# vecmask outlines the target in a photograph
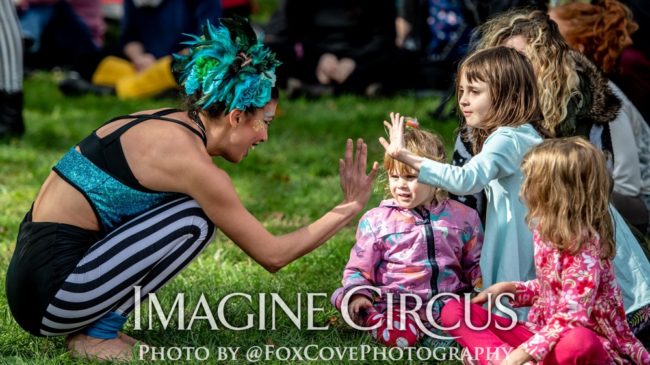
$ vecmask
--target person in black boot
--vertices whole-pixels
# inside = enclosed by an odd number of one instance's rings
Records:
[[[14,6],[13,1],[9,0],[0,0],[0,24],[6,25],[0,28],[0,140],[9,137],[20,136],[25,132],[22,113],[23,105],[22,79],[23,75],[23,63],[22,44],[18,22]]]
[[[23,107],[23,91],[10,93],[5,91],[0,91],[0,139],[3,139],[7,137],[18,137],[25,133],[22,111]]]

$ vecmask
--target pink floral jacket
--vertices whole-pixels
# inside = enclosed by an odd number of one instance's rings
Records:
[[[480,283],[481,276],[479,261],[483,238],[482,226],[476,211],[458,202],[448,199],[437,205],[428,206],[419,211],[400,208],[393,199],[382,201],[379,207],[369,210],[358,223],[357,240],[350,254],[350,258],[343,274],[342,286],[332,295],[332,302],[339,310],[342,296],[352,288],[364,285],[372,286],[381,290],[382,296],[389,292],[393,293],[396,300],[401,292],[418,295],[426,308],[426,301],[438,293],[457,293],[467,290]],[[372,299],[373,295],[368,291],[358,291]]]
[[[595,332],[616,364],[650,364],[650,354],[635,337],[627,324],[621,292],[615,277],[612,261],[607,259],[600,259],[600,241],[596,237],[584,243],[582,248],[574,255],[558,250],[542,240],[535,229],[533,236],[537,278],[526,282],[517,282],[514,306],[532,306],[525,325],[536,334],[522,345],[523,349],[539,362],[553,349],[563,332],[576,327],[585,327]]]

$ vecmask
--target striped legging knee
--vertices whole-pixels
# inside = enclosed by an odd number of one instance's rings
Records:
[[[126,316],[134,309],[134,286],[140,286],[142,298],[154,292],[170,280],[192,261],[206,246],[216,229],[195,201],[188,197],[183,197],[145,213],[122,225],[90,248],[65,281],[47,308],[41,323],[40,333],[47,336],[68,334],[79,330],[91,324],[108,312],[113,311]]]

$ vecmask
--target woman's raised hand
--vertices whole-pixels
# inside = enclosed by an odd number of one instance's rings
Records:
[[[404,148],[404,117],[397,113],[391,112],[390,115],[391,122],[384,121],[385,128],[390,140],[390,144],[384,137],[379,137],[379,141],[386,151],[388,155],[395,159],[400,160],[400,155]]]
[[[344,202],[357,204],[360,211],[365,206],[371,194],[373,181],[378,171],[378,163],[373,161],[372,169],[369,174],[366,174],[367,162],[367,146],[361,138],[357,140],[356,152],[353,151],[353,142],[349,138],[346,143],[346,149],[344,159],[339,159],[340,181],[341,186],[344,196]]]

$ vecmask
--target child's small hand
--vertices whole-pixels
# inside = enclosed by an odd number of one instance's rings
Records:
[[[397,113],[390,112],[391,122],[384,121],[385,128],[390,140],[390,144],[384,137],[379,137],[379,141],[386,150],[389,156],[399,160],[400,154],[404,148],[404,139],[403,135],[404,125],[404,117]]]
[[[391,122],[384,121],[385,128],[390,140],[390,144],[385,138],[381,137],[379,139],[380,144],[385,148],[387,154],[391,157],[419,171],[421,165],[425,159],[425,158],[414,153],[405,148],[404,141],[404,117],[397,113],[390,112]]]
[[[516,289],[514,283],[510,282],[500,282],[502,283],[497,283],[480,292],[478,295],[471,299],[471,302],[475,304],[481,305],[490,300],[490,304],[493,308],[499,295],[505,293],[515,293]]]
[[[508,355],[501,364],[506,365],[520,365],[533,364],[529,361],[533,359],[528,353],[521,349],[517,348]]]
[[[372,307],[372,303],[369,298],[363,295],[354,295],[351,299],[348,308],[349,313],[351,318],[357,325],[362,326],[364,325],[365,315],[363,314],[367,311],[364,310]]]

